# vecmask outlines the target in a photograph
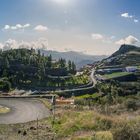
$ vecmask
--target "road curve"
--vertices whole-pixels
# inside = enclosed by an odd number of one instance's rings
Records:
[[[79,91],[79,92],[83,90],[89,90],[94,88],[97,83],[96,79],[94,73],[95,75],[95,69],[93,69],[92,68],[91,73],[89,77],[92,83],[92,85],[88,87],[82,87],[70,89],[60,90],[62,89],[56,90],[55,91],[55,92],[59,93],[66,92],[74,92]],[[49,93],[53,92],[53,91],[49,91],[47,90],[46,94]],[[32,95],[36,95],[33,93],[29,94]],[[44,93],[43,92],[43,94],[44,94]]]
[[[64,92],[73,92],[77,91],[86,90],[94,88],[97,83],[96,79],[94,75],[95,73],[95,69],[92,69],[90,76],[90,78],[92,82],[92,86],[88,87],[77,88],[73,89],[61,90],[56,90],[55,92],[59,93]],[[47,91],[50,92],[52,91]]]
[[[34,99],[7,99],[1,98],[0,101],[0,105],[7,107],[8,107],[12,110],[9,113],[5,114],[0,114],[0,124],[10,124],[23,123],[32,121],[36,120],[38,119],[36,118],[41,119],[45,118],[49,116],[49,111],[45,106],[44,104],[39,101],[38,101]]]

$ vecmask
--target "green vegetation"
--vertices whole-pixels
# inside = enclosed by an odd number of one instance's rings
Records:
[[[113,132],[114,140],[139,140],[140,138],[140,119],[139,117],[133,120],[128,122],[121,125],[115,130]]]
[[[101,131],[97,132],[93,135],[95,136],[81,136],[72,138],[72,140],[113,140],[113,136],[110,131]]]
[[[44,56],[44,54],[41,54],[39,49],[37,53],[34,49],[29,50],[27,49],[15,49],[13,50],[3,51],[5,52],[0,51],[0,90],[7,91],[8,91],[12,88],[20,88],[31,89],[33,88],[40,89],[48,87],[54,87],[68,86],[68,85],[64,83],[67,83],[67,80],[62,76],[75,75],[76,71],[76,67],[74,63],[70,61],[66,62],[66,60],[61,58],[57,61],[53,61],[52,56]],[[50,75],[55,76],[59,76],[57,77],[59,78],[55,79],[49,77]],[[83,78],[84,83],[85,82],[85,78]],[[81,80],[80,85],[82,82]]]
[[[121,46],[120,49],[113,54],[111,55],[114,56],[122,54],[125,54],[132,51],[139,52],[140,52],[140,48],[133,45],[127,45],[125,44]]]
[[[108,58],[111,61],[106,61],[107,59],[104,60],[98,65],[103,66],[114,66],[112,65],[116,66],[114,65],[129,66],[139,66],[140,64],[140,48],[132,45],[122,45],[118,51],[117,51]]]
[[[60,113],[56,114],[56,118],[53,129],[54,130],[56,134],[56,138],[60,139],[66,137],[70,138],[74,140],[139,140],[140,138],[140,128],[139,130],[140,123],[140,119],[138,113],[140,109],[139,103],[140,99],[139,90],[139,82],[132,83],[128,82],[129,84],[126,82],[121,83],[117,81],[111,81],[107,83],[99,83],[95,86],[98,90],[98,92],[94,94],[86,94],[82,96],[76,97],[75,98],[75,103],[76,107],[72,108],[71,107],[64,111]]]
[[[73,76],[72,80],[76,83],[81,84],[87,84],[89,81],[89,76],[87,75],[83,75],[85,74],[78,76]]]
[[[87,94],[80,96],[75,97],[75,104],[78,105],[89,105],[90,106],[95,104],[95,100],[99,98],[101,95],[100,93],[94,93],[92,94]]]
[[[0,90],[8,92],[6,91],[10,91],[11,87],[11,84],[8,80],[8,78],[2,78],[0,81]]]
[[[139,102],[140,98],[139,93],[140,89],[139,88],[139,82],[137,82],[138,86],[137,86],[133,84],[130,85],[129,81],[127,85],[127,82],[123,83],[125,82],[121,83],[116,81],[110,81],[112,82],[104,83],[100,83],[96,85],[98,92],[92,95],[85,95],[78,97],[76,97],[75,102],[76,105],[87,105],[91,107],[98,106],[102,106],[102,109],[100,110],[106,110],[106,105],[107,107],[112,105],[116,105],[120,104],[121,107],[117,109],[112,109],[112,112],[116,112],[123,111],[124,109],[124,108],[128,110],[137,110],[139,107]]]
[[[94,131],[103,130],[103,131],[111,128],[114,122],[113,123],[113,119],[106,117],[102,115],[96,114],[95,112],[89,111],[71,111],[65,111],[59,116],[57,116],[54,126],[54,129],[57,134],[57,137],[66,137],[70,135],[72,135],[77,131],[88,131],[92,130]]]
[[[136,94],[133,93],[129,95],[125,92],[129,89],[126,89],[127,83],[121,83],[114,81],[109,82],[111,83],[101,83],[97,85],[98,92],[93,94],[86,94],[82,96],[75,97],[75,105],[56,105],[55,116],[55,122],[52,117],[39,121],[39,140],[47,138],[49,140],[54,138],[62,140],[64,139],[69,140],[67,139],[76,140],[140,140],[140,121],[139,112],[140,108],[139,104],[140,96],[138,93]],[[21,135],[25,140],[31,139],[30,140],[36,139],[37,135],[36,122],[32,122],[30,123],[14,125],[0,125],[0,136],[10,136],[9,139],[13,136],[13,139],[20,139]],[[51,106],[46,99],[40,99],[47,107],[51,108]],[[132,89],[134,85],[132,82]],[[130,85],[127,86],[131,89]],[[82,102],[77,102],[80,100]]]
[[[92,98],[96,98],[100,96],[100,94],[98,93],[94,93],[92,94],[86,94],[79,96],[75,97],[75,99],[81,99]]]
[[[103,77],[107,78],[105,79],[110,79],[124,76],[130,75],[132,73],[126,72],[113,72],[115,73],[107,74],[103,75]]]
[[[8,125],[0,125],[0,136],[8,136],[9,140],[12,137],[19,140],[22,136],[24,140],[42,139],[75,140],[140,140],[140,118],[139,114],[140,110],[140,73],[138,72],[133,75],[136,75],[136,80],[131,82],[129,81],[122,82],[111,80],[106,82],[98,83],[95,88],[95,93],[91,94],[86,94],[79,96],[74,97],[75,101],[75,105],[56,105],[55,110],[55,121],[53,116],[39,121],[39,126],[38,128],[39,136],[37,136],[37,129],[36,122],[32,122],[24,124]],[[18,60],[20,70],[23,64],[24,68],[25,68],[21,75],[19,70],[16,70],[15,74],[10,74],[9,68],[13,70],[12,63],[16,63],[14,56],[10,57],[1,57],[6,59],[1,67],[4,67],[1,72],[1,78],[0,87],[4,89],[10,89],[9,87],[23,86],[30,87],[52,87],[50,86],[59,87],[72,86],[72,87],[89,83],[88,73],[84,73],[83,75],[77,76],[73,76],[76,72],[74,63],[70,61],[68,62],[61,58],[58,62],[52,62],[51,56],[45,57],[39,53],[41,52],[36,53],[32,50],[28,50],[30,55],[31,56],[35,56],[36,60],[32,59]],[[103,61],[103,65],[108,66],[121,64],[123,66],[131,64],[139,64],[139,53],[130,53],[131,50],[140,52],[137,47],[123,45],[120,50],[112,55],[113,58],[111,62],[107,62],[107,63]],[[108,79],[129,75],[131,73],[123,72],[115,72],[117,73],[107,74],[103,76]],[[45,99],[40,99],[46,106],[47,108],[51,109],[51,104]],[[58,78],[49,78],[50,75],[56,77]],[[20,49],[20,56],[23,52]],[[63,76],[68,76],[68,78],[64,78]],[[27,69],[28,65],[31,70]],[[23,55],[26,57],[26,53]],[[35,71],[36,75],[33,71]],[[11,85],[8,83],[9,81]]]
[[[140,117],[135,115],[134,113],[133,118],[134,119],[125,119],[129,117],[129,115],[123,115],[119,116],[113,115],[110,116],[96,112],[96,111],[86,109],[80,110],[77,109],[79,108],[73,108],[65,109],[59,108],[56,110],[55,121],[52,127],[52,118],[40,120],[38,123],[38,131],[37,130],[37,122],[35,121],[27,123],[22,124],[8,125],[0,125],[0,135],[4,140],[5,136],[7,140],[17,140],[21,139],[28,140],[32,140],[36,139],[41,140],[43,139],[52,140],[53,138],[61,140],[65,139],[68,140],[121,140],[139,140],[140,138]]]
[[[70,138],[76,140],[122,140],[135,140],[140,139],[140,135],[139,130],[140,121],[139,117],[136,117],[132,120],[126,120],[124,116],[121,117],[113,115],[113,117],[102,114],[97,113],[94,111],[93,111],[85,109],[81,111],[71,110],[64,111],[60,114],[56,114],[56,119],[53,128],[56,134],[56,138],[58,139],[65,138]],[[79,135],[77,137],[77,134],[81,134]]]

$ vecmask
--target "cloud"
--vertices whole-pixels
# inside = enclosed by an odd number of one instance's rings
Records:
[[[122,12],[121,17],[128,18],[133,18],[133,16],[128,13],[123,13]]]
[[[104,39],[104,36],[100,34],[94,33],[91,35],[92,39],[96,40],[100,40]]]
[[[121,17],[130,19],[134,21],[134,23],[138,23],[140,21],[134,17],[136,16],[131,15],[128,13],[123,13],[122,12]]]
[[[17,24],[13,26],[9,25],[5,25],[3,29],[6,30],[18,30],[23,29],[24,30],[26,28],[30,27],[32,25],[28,24],[23,25],[19,24]]]
[[[26,24],[25,23],[24,28],[27,28],[31,26],[30,24]]]
[[[113,43],[113,41],[115,38],[115,36],[107,36],[100,34],[96,33],[92,33],[91,36],[92,39],[95,40],[105,43],[108,43],[106,44],[110,43],[109,44],[112,43]]]
[[[110,39],[112,40],[116,38],[115,36],[111,36]]]
[[[140,21],[138,19],[134,19],[134,22],[137,23]]]
[[[17,49],[17,44],[16,40],[10,39],[8,39],[4,44],[2,48],[4,49],[2,50],[8,50],[12,48],[13,49]]]
[[[36,48],[43,49],[45,49],[46,50],[48,46],[48,40],[45,38],[41,38],[37,40],[39,41],[36,42]]]
[[[0,49],[3,49],[3,45],[4,44],[0,43]]]
[[[4,44],[0,43],[0,49],[5,50],[16,49],[20,48],[24,48],[31,49],[31,48],[38,49],[42,49],[46,50],[48,46],[48,40],[45,38],[41,38],[36,41],[28,42],[23,41],[19,42],[13,39],[8,39],[6,42],[2,43]]]
[[[10,26],[9,25],[5,25],[4,29],[6,30],[10,29]]]
[[[41,32],[47,31],[49,29],[45,26],[41,25],[37,25],[34,29],[35,30]]]
[[[131,35],[129,35],[129,36],[116,42],[116,44],[120,45],[125,44],[135,44],[140,41],[135,37]]]

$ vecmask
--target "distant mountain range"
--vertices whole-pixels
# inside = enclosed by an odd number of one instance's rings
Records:
[[[139,47],[132,45],[122,45],[119,50],[114,53],[109,57],[103,60],[102,59],[101,65],[104,66],[118,65],[127,66],[132,66],[136,65],[139,66],[140,64],[140,47]]]
[[[67,60],[67,61],[69,60],[74,61],[78,69],[82,67],[87,64],[91,64],[97,61],[102,61],[100,60],[104,59],[108,57],[104,55],[88,55],[80,52],[70,51],[66,52],[62,52],[47,50],[41,50],[41,53],[44,53],[44,55],[49,55],[51,54],[54,59],[58,60],[59,58],[63,58]]]

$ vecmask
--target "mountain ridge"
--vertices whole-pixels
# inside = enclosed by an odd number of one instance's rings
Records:
[[[74,61],[77,66],[78,69],[84,66],[84,65],[93,63],[97,61],[102,61],[100,60],[104,59],[108,57],[105,55],[90,55],[79,52],[73,51],[61,52],[49,50],[41,50],[41,54],[42,53],[45,55],[52,55],[53,58],[57,60],[61,58],[63,58],[67,60],[67,61],[69,60]]]
[[[139,66],[140,64],[140,47],[133,45],[129,45],[123,44],[119,49],[110,56],[107,58],[101,61],[101,65],[104,66],[118,65],[127,66],[132,66],[134,65]]]
[[[133,45],[128,45],[125,44],[121,45],[121,46],[118,51],[117,51],[110,56],[114,56],[122,54],[125,54],[131,51],[136,51],[140,52],[140,47]]]

